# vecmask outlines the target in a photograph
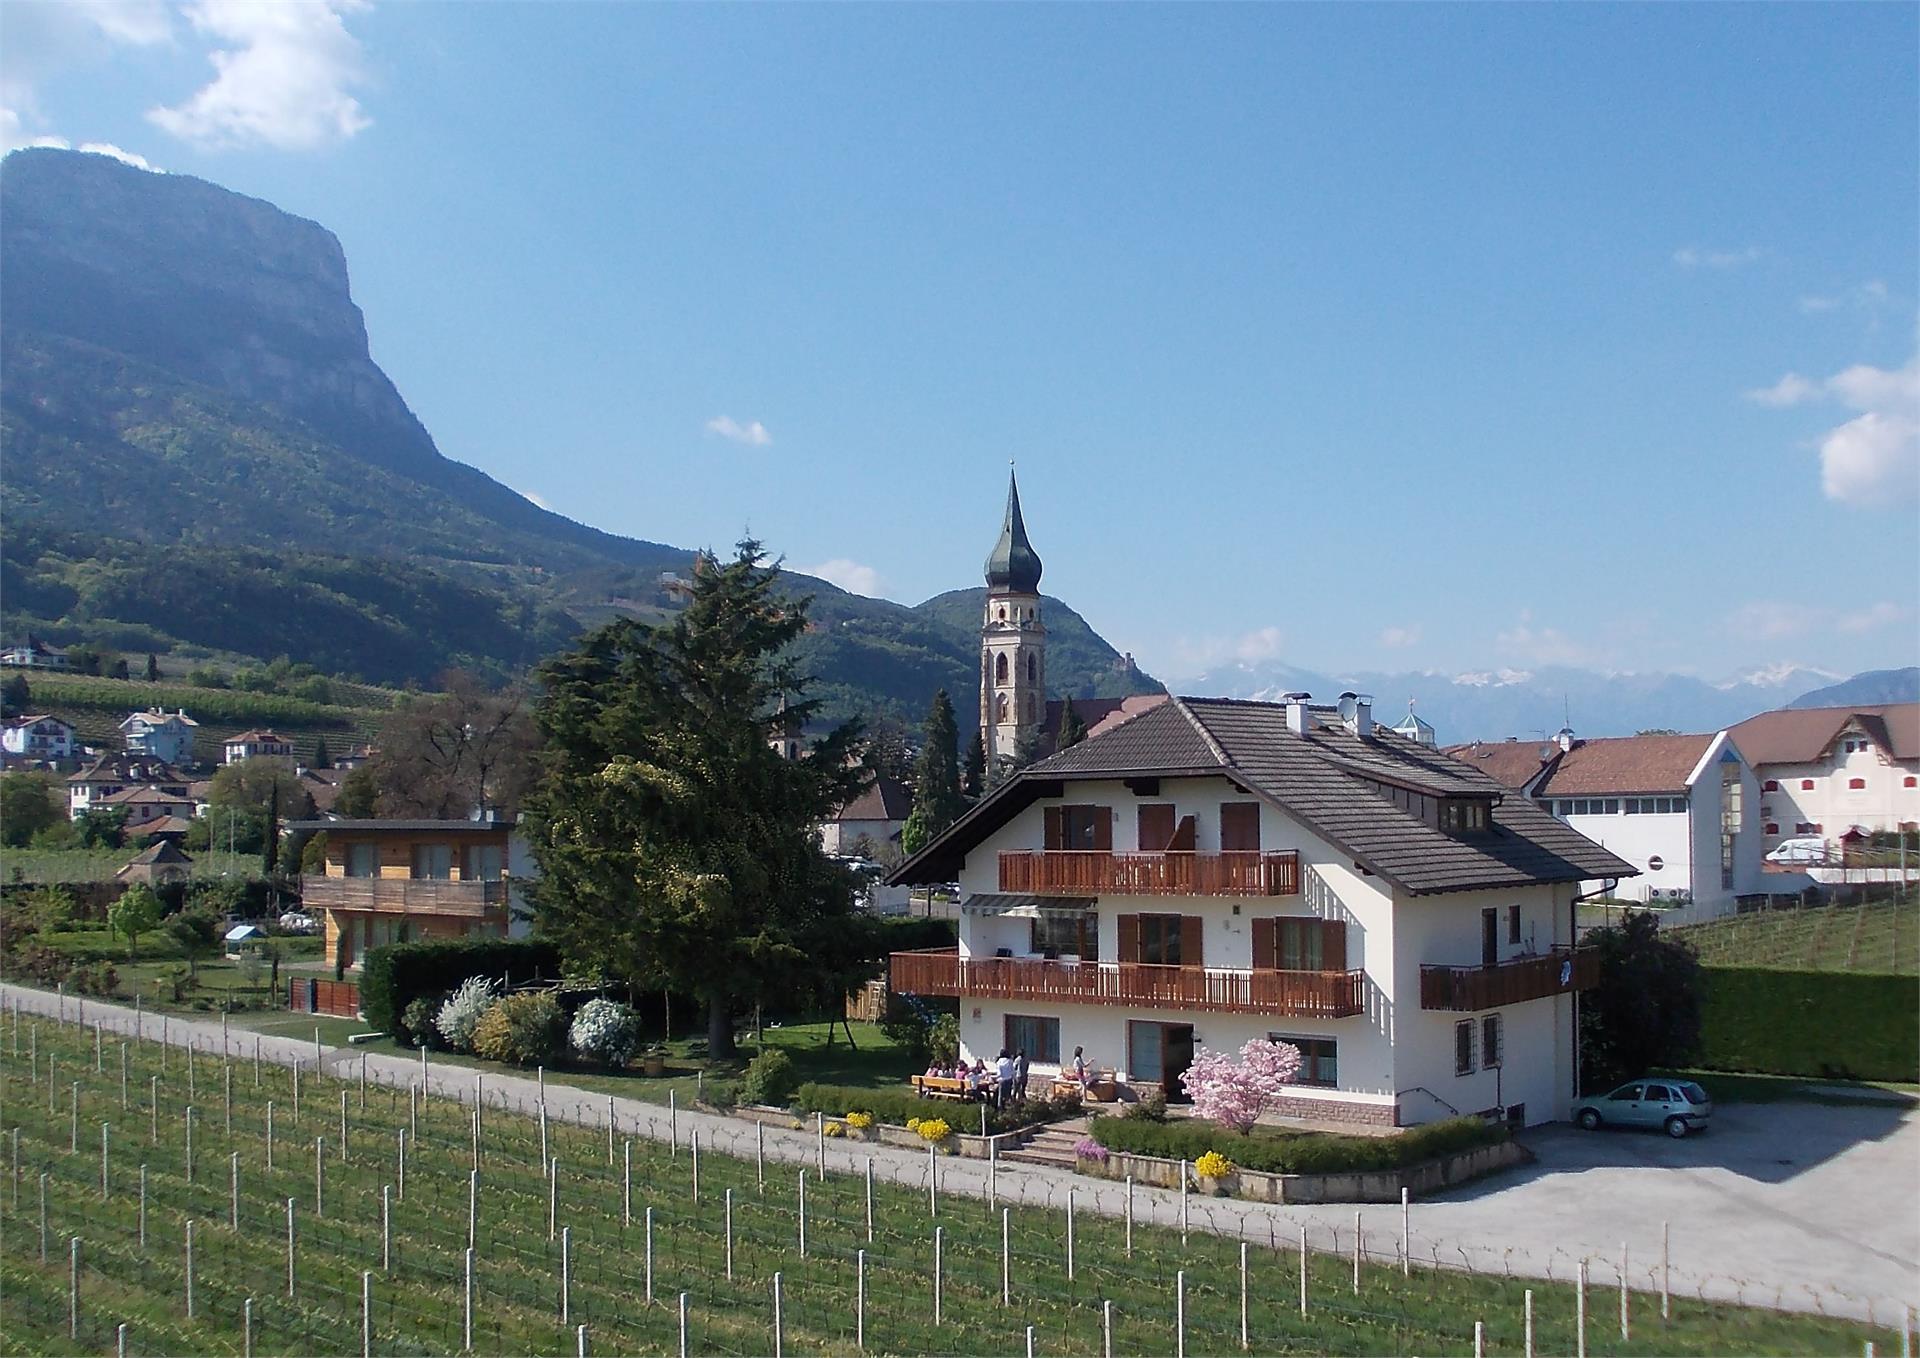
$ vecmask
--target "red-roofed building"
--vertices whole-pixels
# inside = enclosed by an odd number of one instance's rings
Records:
[[[1760,714],[1731,729],[1759,776],[1762,831],[1768,851],[1785,839],[1818,837],[1833,843],[1855,828],[1868,834],[1920,827],[1920,704],[1905,704],[1778,710]]]

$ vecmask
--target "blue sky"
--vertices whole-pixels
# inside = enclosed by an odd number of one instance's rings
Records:
[[[1844,672],[1917,660],[1920,369],[1916,364],[1920,37],[1913,5],[951,7],[144,3],[0,6],[0,134],[108,145],[318,219],[342,239],[375,354],[449,455],[596,527],[685,545],[726,544],[748,529],[795,564],[903,602],[978,582],[1014,458],[1047,587],[1166,678],[1239,656],[1323,668],[1522,669],[1556,663],[1724,676],[1792,660]]]

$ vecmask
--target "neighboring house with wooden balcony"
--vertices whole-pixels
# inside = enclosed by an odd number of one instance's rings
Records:
[[[326,834],[325,873],[302,875],[302,901],[309,911],[323,913],[325,956],[330,965],[356,968],[369,950],[385,944],[434,939],[519,936],[526,931],[519,886],[536,871],[511,820],[425,820],[335,819],[295,822],[289,828]]]
[[[290,740],[276,732],[264,729],[252,729],[227,738],[223,745],[224,763],[231,765],[253,758],[275,758],[291,760],[294,754],[294,746]]]
[[[896,991],[959,998],[962,1045],[969,1060],[1024,1046],[1038,1072],[1069,1064],[1076,1045],[1138,1092],[1158,1085],[1174,1098],[1197,1045],[1233,1052],[1254,1036],[1297,1044],[1307,1063],[1281,1114],[1348,1123],[1415,1124],[1460,1113],[1495,1112],[1530,1124],[1565,1118],[1576,1092],[1577,995],[1598,979],[1593,956],[1573,949],[1575,900],[1582,879],[1633,875],[1633,868],[1465,763],[1372,722],[1370,702],[1345,694],[1339,708],[1313,706],[1300,694],[1283,704],[1175,698],[1012,776],[892,875],[898,885],[959,881],[963,905],[957,949],[894,954],[890,982]]]

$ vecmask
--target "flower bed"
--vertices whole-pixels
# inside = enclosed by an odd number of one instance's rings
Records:
[[[1313,1132],[1291,1132],[1259,1128],[1245,1136],[1196,1119],[1160,1122],[1136,1118],[1104,1117],[1094,1120],[1090,1135],[1108,1150],[1189,1162],[1217,1150],[1240,1169],[1275,1174],[1350,1174],[1393,1170],[1461,1151],[1507,1143],[1510,1138],[1507,1128],[1470,1118],[1451,1119],[1408,1130],[1392,1136],[1359,1137]]]
[[[811,1083],[800,1086],[792,1098],[793,1108],[839,1118],[856,1111],[871,1115],[876,1122],[904,1128],[910,1120],[944,1116],[955,1130],[971,1133],[979,1130],[981,1105],[924,1099],[907,1090],[882,1090]],[[1028,1099],[1001,1110],[987,1105],[986,1130],[989,1134],[1006,1133],[1077,1115],[1081,1109],[1078,1098]]]

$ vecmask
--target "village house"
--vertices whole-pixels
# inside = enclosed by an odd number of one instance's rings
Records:
[[[8,721],[0,730],[0,745],[11,762],[24,761],[59,764],[72,760],[76,753],[75,728],[69,723],[55,716],[42,714],[24,716]]]
[[[66,670],[69,666],[69,659],[64,651],[47,646],[36,637],[29,636],[25,643],[12,646],[0,651],[0,666],[57,670]]]
[[[180,767],[191,767],[195,761],[194,739],[198,724],[181,709],[173,713],[154,708],[130,714],[119,725],[127,752],[152,757]]]
[[[829,854],[876,856],[891,846],[897,851],[904,824],[911,810],[912,797],[905,784],[887,777],[875,777],[860,794],[840,808],[833,817],[820,825],[822,849]]]
[[[160,824],[192,820],[197,806],[189,794],[170,792],[159,786],[143,785],[124,788],[119,791],[96,796],[91,804],[93,810],[120,810],[125,812],[124,827],[130,833],[136,833]]]
[[[1906,704],[1778,710],[1760,714],[1730,729],[1759,776],[1759,817],[1765,850],[1772,851],[1783,839],[1817,837],[1834,846],[1852,831],[1863,835],[1920,829],[1920,704]]]
[[[170,763],[148,754],[114,753],[95,757],[67,779],[70,818],[77,819],[88,811],[110,805],[125,805],[125,793],[136,790],[151,790],[161,795],[155,804],[173,808],[160,814],[194,815],[194,804],[188,779]]]
[[[1552,742],[1509,741],[1452,746],[1447,752],[1537,804],[1591,840],[1631,863],[1639,875],[1612,887],[1616,899],[1694,906],[1698,915],[1731,913],[1742,899],[1765,895],[1758,780],[1732,733],[1653,734],[1584,740],[1564,728]],[[1597,881],[1586,884],[1596,894],[1606,885]]]
[[[292,760],[294,747],[291,741],[270,730],[253,729],[227,738],[224,744],[224,763],[230,765],[252,758],[278,758]]]
[[[1296,693],[1280,704],[1170,697],[1062,752],[1011,772],[961,819],[892,874],[894,885],[960,884],[958,947],[893,955],[889,976],[895,992],[957,997],[963,1055],[992,1061],[1002,1048],[1025,1050],[1036,1073],[1059,1072],[1077,1047],[1136,1094],[1156,1089],[1177,1101],[1197,1047],[1233,1051],[1255,1036],[1297,1045],[1307,1065],[1282,1114],[1350,1124],[1413,1125],[1464,1113],[1492,1113],[1524,1125],[1566,1118],[1577,1089],[1578,995],[1597,981],[1597,959],[1576,947],[1575,904],[1582,880],[1633,876],[1635,868],[1468,764],[1373,723],[1371,701],[1351,693],[1329,708]],[[1011,495],[1005,529],[989,565],[983,648],[983,736],[996,756],[1032,744],[1041,718],[1044,632],[1038,625],[1038,567]]]
[[[353,970],[368,951],[383,944],[422,940],[519,936],[527,931],[520,885],[537,872],[524,843],[509,819],[323,819],[291,823],[291,830],[325,833],[325,873],[302,875],[302,899],[307,910],[324,915],[325,956],[328,964]]]

